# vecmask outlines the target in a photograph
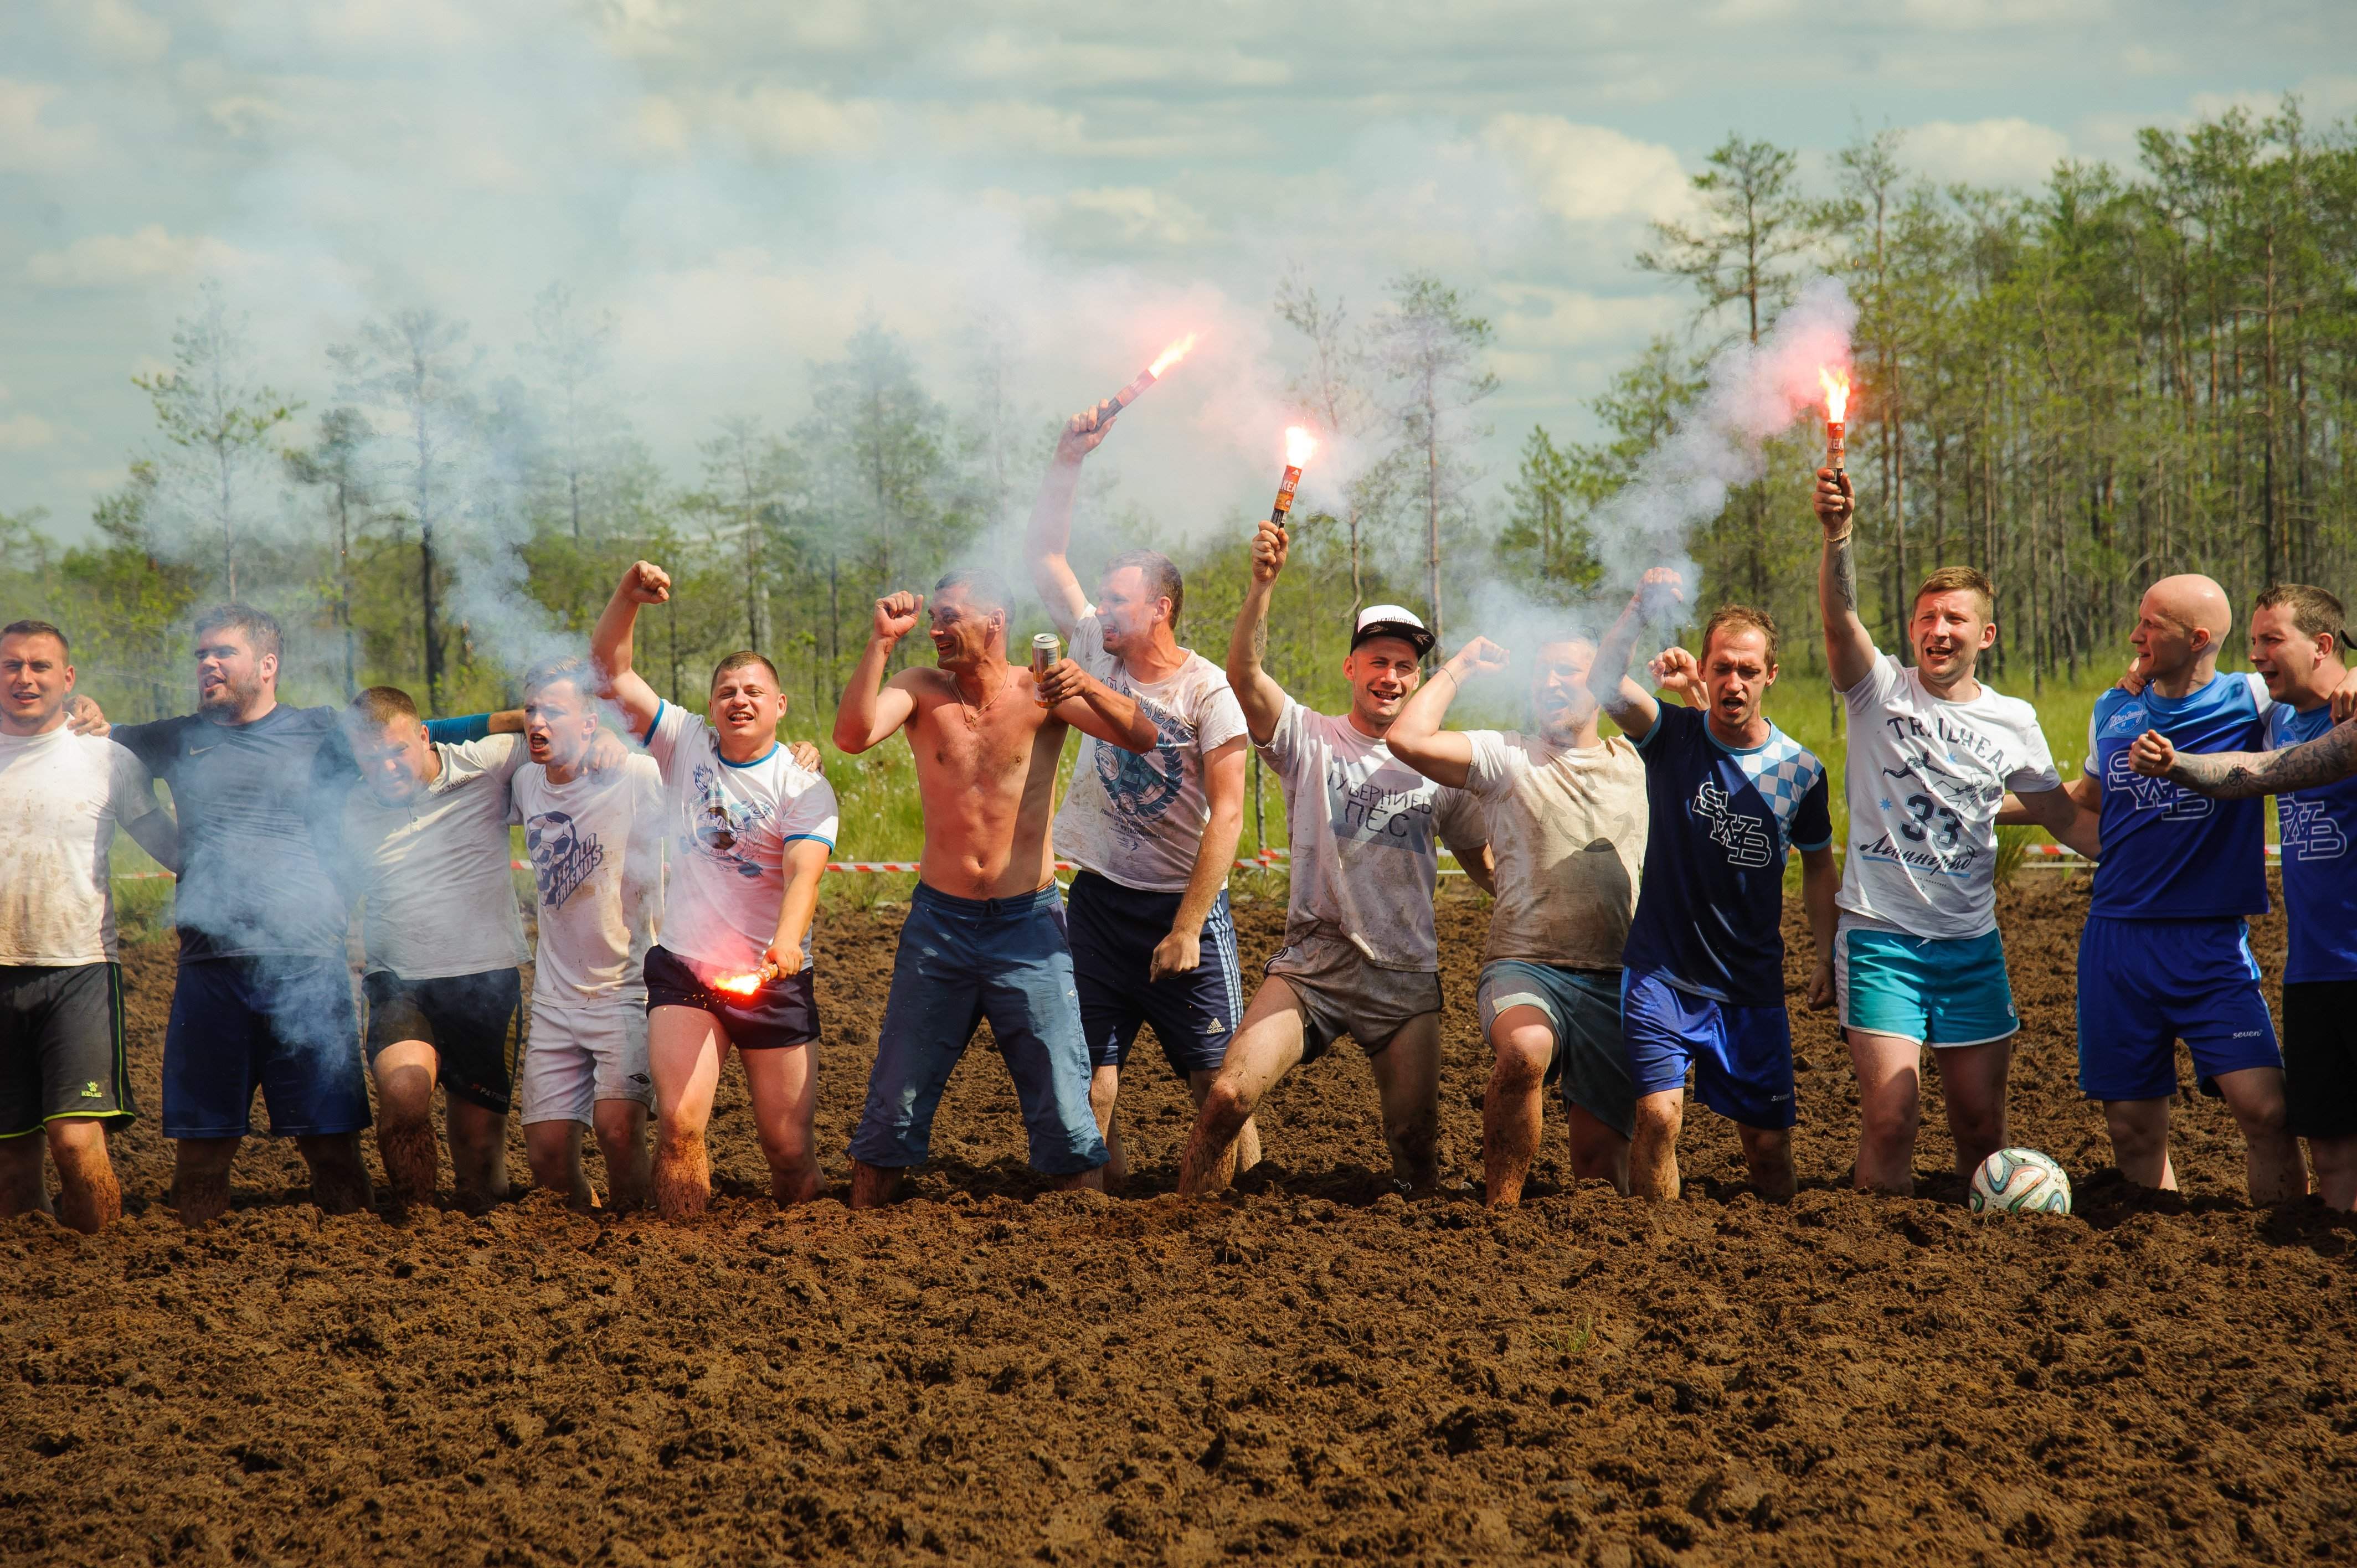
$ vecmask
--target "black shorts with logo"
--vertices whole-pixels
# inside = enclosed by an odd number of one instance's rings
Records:
[[[2331,1139],[2357,1136],[2357,981],[2328,980],[2284,985],[2282,1045],[2288,1129],[2298,1136]]]
[[[437,1053],[437,1079],[447,1093],[504,1116],[511,1107],[522,998],[520,971],[509,968],[468,974],[412,981],[382,969],[364,975],[363,988],[368,1012],[364,1050],[371,1065],[385,1047],[398,1041],[417,1040],[433,1047]]]
[[[38,1132],[49,1121],[84,1117],[122,1123],[135,1117],[125,1061],[120,966],[113,961],[75,966],[0,966],[0,1137],[19,1137]]]

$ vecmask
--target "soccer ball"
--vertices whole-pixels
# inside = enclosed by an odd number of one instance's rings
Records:
[[[2071,1185],[2063,1169],[2049,1156],[2029,1148],[2013,1147],[1993,1153],[1976,1169],[1970,1181],[1969,1206],[1973,1211],[2070,1213],[2072,1206]]]

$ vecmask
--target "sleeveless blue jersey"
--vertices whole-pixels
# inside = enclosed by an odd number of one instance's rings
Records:
[[[2331,784],[2277,797],[2283,886],[2288,921],[2288,951],[2283,978],[2287,983],[2357,979],[2357,862],[2349,853],[2357,837],[2357,776]],[[2266,746],[2273,750],[2316,739],[2334,727],[2328,705],[2303,714],[2278,703],[2269,716]]]
[[[2114,687],[2099,696],[2091,721],[2086,772],[2099,779],[2104,789],[2101,816],[2102,860],[2093,880],[2090,914],[2126,919],[2210,919],[2263,914],[2267,908],[2261,800],[2217,800],[2181,789],[2170,780],[2137,776],[2128,764],[2132,743],[2147,728],[2158,731],[2183,753],[2264,750],[2270,699],[2255,674],[2220,674],[2179,700],[2166,699],[2150,687],[2136,696]]]

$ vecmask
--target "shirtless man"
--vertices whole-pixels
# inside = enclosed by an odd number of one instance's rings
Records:
[[[883,678],[893,648],[919,624],[925,599],[905,591],[877,601],[872,635],[838,709],[833,741],[845,753],[866,753],[905,726],[918,775],[926,830],[920,878],[902,932],[863,1116],[851,1142],[853,1208],[888,1201],[901,1171],[926,1159],[932,1120],[943,1088],[980,1019],[988,1018],[1023,1107],[1032,1166],[1068,1186],[1102,1188],[1108,1153],[1090,1104],[1091,1069],[1054,870],[1050,822],[1058,760],[1068,727],[1140,755],[1158,745],[1157,725],[1139,705],[1065,658],[1040,680],[1006,660],[1007,593],[986,573],[952,572],[934,586],[930,626],[939,667]]]

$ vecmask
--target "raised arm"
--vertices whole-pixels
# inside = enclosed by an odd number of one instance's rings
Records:
[[[1458,789],[1466,788],[1472,759],[1472,743],[1465,734],[1439,727],[1463,681],[1506,668],[1508,650],[1479,635],[1466,644],[1410,696],[1384,738],[1393,755],[1435,782]]]
[[[913,693],[900,684],[907,672],[887,686],[882,678],[893,649],[916,625],[922,612],[923,596],[903,590],[876,602],[869,641],[844,692],[833,730],[834,746],[847,755],[864,753],[894,734],[915,712]]]
[[[1824,533],[1819,582],[1829,672],[1835,690],[1846,692],[1870,675],[1878,653],[1870,634],[1858,614],[1858,586],[1853,553],[1854,502],[1846,478],[1826,467],[1817,471],[1814,505]]]
[[[2215,798],[2237,799],[2285,794],[2334,783],[2357,774],[2357,720],[2343,722],[2311,741],[2270,752],[2183,754],[2155,731],[2147,731],[2131,746],[2130,765],[2137,774],[2165,778],[2193,792]]]
[[[1589,673],[1588,688],[1605,712],[1632,741],[1641,742],[1650,735],[1659,716],[1659,707],[1652,695],[1626,677],[1635,641],[1647,623],[1668,607],[1684,602],[1682,576],[1673,568],[1658,567],[1648,570],[1621,614],[1600,644]]]
[[[653,723],[662,705],[659,696],[633,669],[633,633],[640,605],[667,603],[673,582],[663,568],[641,560],[626,570],[592,634],[590,652],[604,682],[601,695],[618,705],[632,736],[642,736]]]
[[[1072,416],[1064,426],[1037,499],[1026,538],[1026,554],[1036,590],[1063,637],[1069,640],[1077,623],[1088,611],[1088,598],[1067,558],[1074,502],[1083,458],[1103,441],[1113,421],[1092,409]]]
[[[1232,629],[1226,664],[1227,678],[1244,714],[1250,736],[1255,745],[1266,745],[1272,737],[1284,712],[1287,693],[1263,668],[1266,639],[1266,619],[1275,580],[1284,569],[1290,542],[1285,530],[1263,519],[1252,544],[1252,577]]]
[[[1037,684],[1038,696],[1063,721],[1091,736],[1140,755],[1154,750],[1160,741],[1157,723],[1133,697],[1112,689],[1068,657],[1058,661]]]

